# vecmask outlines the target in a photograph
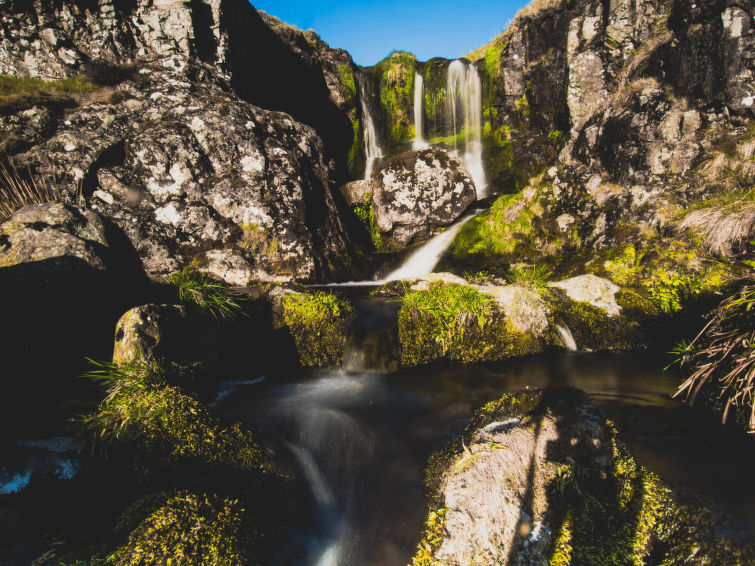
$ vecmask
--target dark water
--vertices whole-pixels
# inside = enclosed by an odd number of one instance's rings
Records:
[[[369,566],[398,566],[409,562],[422,527],[425,510],[422,472],[430,455],[459,432],[474,409],[508,391],[567,384],[586,390],[601,409],[619,424],[624,438],[640,462],[673,484],[697,489],[734,514],[750,532],[755,532],[755,494],[750,484],[755,458],[752,443],[737,435],[730,435],[669,398],[679,382],[677,374],[662,371],[663,361],[646,355],[563,353],[481,366],[440,366],[387,373],[325,371],[304,373],[283,384],[267,381],[237,387],[217,404],[222,415],[245,422],[277,441],[279,451],[305,480],[292,510],[292,528],[285,534],[290,564]]]

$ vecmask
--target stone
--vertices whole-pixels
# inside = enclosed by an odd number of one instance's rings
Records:
[[[449,225],[456,221],[476,199],[474,183],[460,161],[439,147],[403,153],[386,160],[377,167],[372,176],[374,212],[380,232],[401,247],[427,239],[435,229]]]
[[[607,279],[590,274],[586,274],[550,284],[551,287],[559,288],[564,290],[569,298],[576,301],[588,303],[603,310],[610,316],[618,316],[621,312],[621,308],[616,301],[616,295],[619,290],[619,287]]]

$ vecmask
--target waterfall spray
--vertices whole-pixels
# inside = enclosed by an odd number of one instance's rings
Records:
[[[475,184],[478,199],[485,197],[487,187],[482,156],[482,93],[480,77],[474,65],[456,60],[450,63],[448,70],[447,93],[447,121],[451,126],[454,152],[462,159]]]
[[[364,135],[364,140],[366,163],[364,179],[369,179],[376,163],[383,155],[380,147],[376,128],[370,110],[369,102],[367,98],[366,81],[360,74],[357,78],[362,119],[362,124]]]
[[[415,140],[413,144],[413,149],[417,150],[427,148],[428,144],[424,139],[424,80],[422,75],[415,73],[414,92],[414,114],[415,136]]]

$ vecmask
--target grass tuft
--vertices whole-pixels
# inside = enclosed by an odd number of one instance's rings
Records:
[[[242,313],[242,306],[240,299],[226,283],[216,279],[206,273],[200,272],[195,266],[191,265],[170,276],[166,281],[175,287],[180,301],[184,303],[194,304],[201,310],[207,312],[217,319],[231,318]]]
[[[42,204],[53,201],[60,201],[65,200],[54,179],[50,180],[43,176],[34,177],[29,170],[25,176],[11,163],[5,164],[0,162],[0,222],[8,219],[19,209],[29,205]]]
[[[722,421],[726,422],[732,410],[743,415],[744,424],[749,432],[755,433],[755,285],[748,285],[737,293],[727,298],[712,312],[710,321],[690,344],[685,344],[675,350],[680,365],[690,369],[692,373],[677,391],[676,396],[682,396],[688,401],[693,401],[701,392],[713,390],[721,407]]]
[[[551,269],[543,265],[514,264],[510,269],[507,279],[510,284],[530,289],[539,292],[547,288],[550,279],[553,273]]]

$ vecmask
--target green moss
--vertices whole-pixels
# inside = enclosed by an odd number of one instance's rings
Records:
[[[541,344],[532,334],[521,332],[508,320],[491,299],[469,286],[436,282],[426,290],[409,292],[404,295],[398,320],[402,364],[406,366],[421,365],[445,359],[463,363],[471,363],[489,360],[496,360],[538,352]]]
[[[355,79],[353,71],[351,67],[346,65],[337,66],[337,70],[340,81],[344,88],[349,103],[353,103],[356,99],[357,92]]]
[[[287,295],[283,299],[283,318],[295,341],[301,363],[305,366],[339,366],[343,359],[345,338],[344,325],[353,308],[348,300],[332,293],[322,292],[307,292]]]
[[[412,142],[415,137],[413,111],[415,70],[417,65],[416,58],[413,54],[405,52],[393,52],[390,56],[377,64],[372,70],[379,76],[380,101],[387,118],[388,149],[391,153],[395,153]]]
[[[212,495],[201,495],[183,492],[175,495],[146,517],[130,534],[126,543],[108,557],[108,563],[117,566],[173,565],[177,566],[199,564],[210,566],[244,566],[250,564],[248,550],[251,545],[249,532],[245,524],[244,511],[237,501],[222,498]]]
[[[124,459],[138,472],[144,475],[159,473],[188,473],[199,468],[227,468],[245,472],[261,471],[263,464],[262,451],[249,432],[236,425],[225,427],[196,400],[184,394],[176,387],[166,385],[165,374],[157,363],[138,360],[121,366],[104,365],[104,371],[96,371],[90,375],[107,385],[107,395],[95,414],[83,418],[82,425],[92,451],[101,451],[108,455]]]
[[[382,251],[384,246],[382,235],[379,229],[372,199],[374,193],[370,192],[364,195],[362,203],[356,205],[353,209],[355,213],[360,219],[369,233],[373,244],[376,250]]]
[[[535,220],[542,210],[537,201],[526,201],[520,193],[513,195],[503,195],[496,200],[488,211],[475,217],[464,225],[455,239],[451,248],[452,255],[459,258],[477,255],[492,257],[497,256],[504,258],[515,253],[520,245],[530,246],[535,228]]]

